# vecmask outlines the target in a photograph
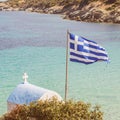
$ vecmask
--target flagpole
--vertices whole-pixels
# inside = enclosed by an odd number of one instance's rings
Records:
[[[66,74],[65,87],[65,102],[67,100],[68,90],[68,44],[69,38],[68,37],[69,31],[67,29],[67,35],[66,48]]]

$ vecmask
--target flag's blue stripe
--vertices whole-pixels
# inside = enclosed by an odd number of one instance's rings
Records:
[[[83,37],[79,37],[89,42],[91,42],[95,44],[97,44],[95,41],[89,40]]]
[[[86,56],[84,56],[79,54],[73,53],[75,52],[70,52],[70,55],[75,56],[79,58],[81,58],[86,59],[86,58],[90,60],[96,60],[96,58],[92,57],[88,56],[90,57]]]
[[[78,41],[85,43],[83,44],[85,45],[80,45],[78,42],[77,47],[77,49],[78,53],[77,53],[73,51],[74,52],[70,52],[70,56],[71,56],[70,60],[74,62],[78,62],[86,64],[90,64],[98,61],[108,61],[108,56],[106,52],[104,51],[106,50],[95,42],[91,40],[89,40],[83,37],[79,36],[77,36],[78,37]],[[75,37],[76,39],[76,35],[70,33],[69,35],[70,39],[71,40],[75,40]],[[71,43],[70,41],[70,49],[73,49],[74,51],[75,47],[74,43]],[[85,53],[88,53],[88,56],[84,55],[82,55]],[[94,50],[89,50],[89,48],[91,48]],[[88,49],[84,47],[84,46],[88,47]],[[79,52],[83,52],[83,53],[83,54],[78,52],[81,51]],[[105,52],[105,53],[102,53],[102,51]],[[91,56],[94,55],[96,56]],[[90,62],[91,61],[93,62]]]
[[[75,47],[74,43],[70,43],[70,47],[71,49],[75,49]]]
[[[97,43],[91,40],[89,40],[83,37],[79,36],[78,37],[79,42],[80,41],[87,40],[89,42],[93,42],[91,43],[97,44]],[[71,40],[75,40],[75,36],[77,36],[71,33],[69,33],[70,38]]]
[[[72,62],[80,62],[80,63],[84,63],[84,64],[91,64],[91,63],[94,63],[94,62],[84,62],[84,61],[80,61],[81,60],[73,59],[73,58],[70,58],[70,61],[72,61]],[[96,62],[96,61],[95,62]]]
[[[76,50],[78,51],[88,53],[89,53],[99,56],[104,56],[108,57],[107,53],[103,53],[91,51],[92,50],[82,49],[83,46],[79,46],[81,47]],[[73,49],[74,51],[74,47],[70,46],[70,49]]]
[[[105,51],[105,49],[99,46],[96,46],[84,43],[84,47],[85,46],[96,49]],[[97,44],[96,43],[96,45],[97,45]]]
[[[82,41],[86,40],[87,42],[91,42],[99,46],[96,46],[89,44],[84,43],[84,46],[90,47],[96,49],[102,50],[105,51],[105,49],[97,44],[97,43],[91,40],[89,40],[83,37],[79,36],[78,37],[78,41],[84,42]],[[70,33],[70,38],[71,40],[75,40],[75,37],[76,35]]]
[[[108,57],[108,55],[103,53],[90,51],[86,50],[82,51],[88,53],[89,53],[99,56],[103,56]]]
[[[96,46],[84,43],[84,47],[85,46],[96,49],[104,51],[106,50],[102,47],[98,46]],[[73,43],[69,42],[71,43],[69,44],[75,44]],[[96,45],[97,45],[97,44],[96,43]],[[81,46],[82,46],[82,45],[81,44]]]
[[[95,60],[102,60],[107,61],[104,59],[99,59],[95,57],[87,56],[78,54],[71,52],[70,53],[71,56],[76,56],[76,57],[85,59],[97,61]]]
[[[107,58],[107,54],[103,53],[98,52],[100,51],[96,52],[90,50],[84,49],[81,50],[81,49],[83,46],[82,45],[78,45],[78,47],[77,51],[81,51],[84,52],[89,53],[100,56],[106,56]],[[72,49],[71,46],[70,48]]]
[[[70,33],[69,35],[71,40],[75,40],[75,35]]]

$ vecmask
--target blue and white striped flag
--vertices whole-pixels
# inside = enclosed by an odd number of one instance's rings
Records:
[[[70,49],[70,61],[76,62],[80,62],[85,64],[89,64],[99,61],[108,61],[108,56],[104,48],[99,45],[95,42],[90,40],[88,40],[85,38],[69,33],[69,37]]]

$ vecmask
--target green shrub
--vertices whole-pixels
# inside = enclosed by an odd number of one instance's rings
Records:
[[[21,105],[16,107],[16,109],[15,109],[9,113],[7,113],[4,115],[2,120],[31,120],[31,118],[34,118],[34,120],[103,120],[103,114],[97,106],[93,108],[91,108],[91,105],[80,101],[76,102],[70,100],[66,102],[60,101],[62,102],[55,100],[57,99],[54,99],[50,101],[40,101],[32,103],[31,104],[27,106],[28,105]]]

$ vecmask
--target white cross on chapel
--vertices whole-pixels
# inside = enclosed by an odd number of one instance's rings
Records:
[[[25,83],[26,82],[27,82],[28,75],[26,74],[28,73],[24,73],[23,78]]]

